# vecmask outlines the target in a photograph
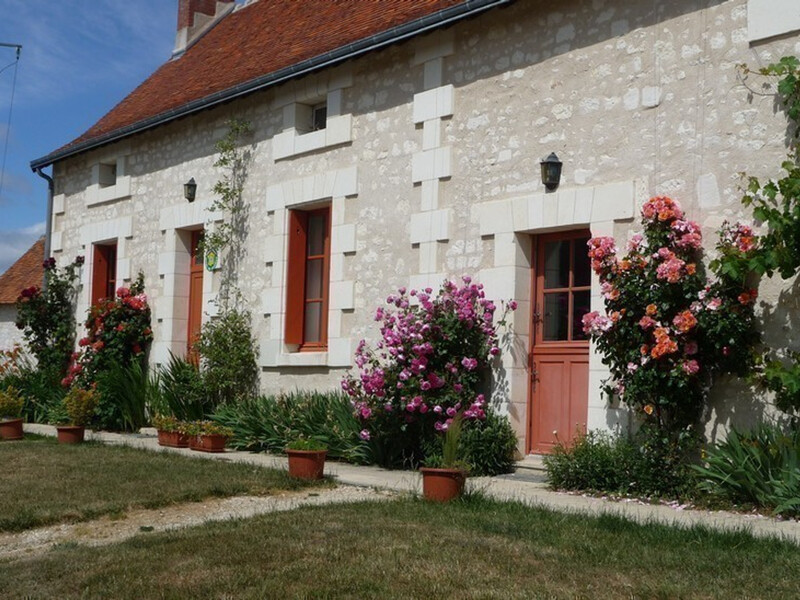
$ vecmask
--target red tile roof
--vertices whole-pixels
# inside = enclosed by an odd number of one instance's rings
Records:
[[[0,276],[0,304],[14,304],[23,288],[42,285],[44,271],[43,267],[44,255],[44,236],[34,243],[32,247]]]
[[[32,162],[33,167],[44,166],[87,147],[94,140],[104,141],[118,132],[124,135],[143,129],[143,124],[159,116],[181,115],[186,105],[216,96],[231,97],[231,91],[252,81],[342,49],[399,27],[429,19],[428,25],[445,22],[439,11],[453,10],[464,16],[511,0],[314,0],[259,0],[240,8],[224,18],[178,58],[167,62],[85,133],[54,153]]]

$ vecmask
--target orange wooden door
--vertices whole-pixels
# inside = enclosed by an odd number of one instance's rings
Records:
[[[528,450],[535,453],[549,453],[557,442],[567,443],[572,440],[577,432],[585,432],[588,405],[589,343],[582,329],[582,316],[590,311],[590,296],[591,272],[586,243],[591,236],[587,230],[541,235],[534,242],[535,267],[533,275],[534,299],[532,322],[532,349],[529,363],[531,368]]]
[[[203,235],[203,230],[192,231],[191,238],[191,249],[189,291],[188,331],[187,342],[187,355],[196,357],[193,347],[200,334],[202,322],[202,305],[203,283],[204,256],[198,247]]]

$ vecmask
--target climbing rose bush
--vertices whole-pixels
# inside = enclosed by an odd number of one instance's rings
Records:
[[[53,373],[56,381],[65,375],[74,346],[75,336],[74,308],[80,269],[84,262],[84,256],[77,256],[74,261],[62,269],[57,268],[55,259],[49,258],[43,262],[45,280],[47,284],[44,288],[37,286],[22,289],[16,303],[17,318],[16,325],[23,333],[27,350],[35,357],[39,371]]]
[[[490,359],[499,355],[498,330],[508,312],[517,308],[514,302],[503,303],[500,320],[496,319],[497,305],[486,297],[482,285],[473,283],[470,277],[463,277],[461,284],[446,280],[435,297],[431,288],[407,291],[404,287],[386,299],[387,306],[376,309],[375,320],[381,324],[381,338],[372,349],[364,339],[359,344],[354,358],[359,372],[345,376],[342,386],[352,399],[356,415],[363,422],[362,439],[371,440],[380,463],[391,466],[417,462],[425,455],[424,446],[435,438],[436,433],[447,430],[455,415],[461,411],[465,419],[485,419],[486,397],[480,392]]]
[[[121,287],[116,290],[116,297],[103,299],[89,309],[89,313],[85,325],[87,335],[78,341],[79,351],[73,354],[73,362],[61,385],[68,387],[74,384],[87,389],[96,382],[99,373],[108,369],[114,364],[125,366],[130,365],[134,359],[143,358],[153,338],[151,327],[151,312],[144,289],[143,278],[141,274],[129,288]]]
[[[710,267],[714,277],[709,281],[702,263],[702,237],[700,225],[686,218],[678,202],[666,197],[655,197],[645,203],[641,211],[643,234],[633,235],[622,257],[612,237],[591,238],[588,245],[592,268],[599,278],[606,313],[591,312],[583,317],[584,331],[594,340],[605,364],[610,367],[611,377],[606,383],[606,391],[637,409],[645,424],[663,431],[677,432],[697,423],[714,376],[723,373],[744,374],[752,363],[755,334],[753,306],[757,295],[730,265],[746,260],[758,247],[758,239],[748,225],[724,224],[716,248],[717,258]]]

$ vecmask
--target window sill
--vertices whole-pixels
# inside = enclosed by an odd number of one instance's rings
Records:
[[[111,186],[101,187],[97,184],[92,185],[87,189],[86,206],[91,206],[108,202],[125,199],[131,197],[131,180],[130,176],[125,176],[118,179],[117,183]]]
[[[273,141],[273,159],[276,161],[302,155],[314,151],[347,143],[352,141],[352,115],[328,116],[325,129],[300,134],[296,129],[290,129],[274,136]]]
[[[300,351],[293,353],[282,353],[277,358],[277,366],[319,366],[328,367],[328,353],[327,349],[317,351],[307,350]]]

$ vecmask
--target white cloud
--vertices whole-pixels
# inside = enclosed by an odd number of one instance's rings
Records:
[[[30,248],[37,239],[45,234],[45,223],[41,222],[33,225],[14,230],[0,230],[0,273],[4,272]]]

